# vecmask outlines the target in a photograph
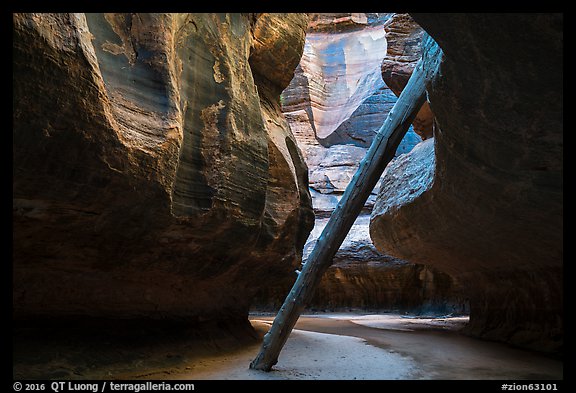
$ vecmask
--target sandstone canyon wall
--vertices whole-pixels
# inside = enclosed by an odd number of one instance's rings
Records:
[[[301,14],[61,14],[13,14],[13,302],[15,318],[74,316],[203,320],[245,318],[252,297],[259,288],[282,279],[299,265],[302,248],[314,221],[307,181],[307,168],[280,108],[279,94],[290,81],[302,52],[308,16]]]
[[[302,58],[295,71],[294,77],[282,94],[282,108],[310,169],[309,178],[316,214],[326,216],[331,213],[359,165],[378,130],[398,98],[382,79],[381,65],[387,54],[388,45],[386,24],[395,14],[379,14],[311,14]],[[422,139],[411,129],[398,148],[397,154],[406,153]],[[376,190],[365,205],[368,212],[371,208],[376,196]]]
[[[384,26],[387,32],[386,36],[388,44],[386,57],[383,59],[381,67],[382,78],[396,96],[399,96],[406,85],[416,65],[422,54],[422,40],[425,33],[423,29],[407,14],[394,14],[386,23]],[[430,109],[429,103],[426,101],[418,113],[413,122],[413,130],[423,139],[427,139],[433,136],[433,122],[434,116]]]
[[[284,111],[303,153],[309,169],[310,187],[317,222],[305,245],[304,261],[311,251],[335,206],[356,171],[374,136],[383,123],[401,91],[421,54],[420,45],[423,34],[422,30],[407,14],[311,14],[304,52],[293,79],[282,94]],[[369,216],[379,185],[377,185],[360,216],[336,255],[333,264],[324,275],[309,306],[313,309],[338,310],[353,308],[443,314],[467,312],[466,303],[455,280],[448,275],[434,268],[411,263],[382,253],[374,248],[368,233]],[[396,152],[399,160],[421,140],[411,128]],[[403,69],[404,73],[394,73],[385,84],[383,77],[383,63],[389,64],[390,69]],[[272,304],[279,307],[289,289],[279,290],[267,299],[277,299]],[[402,86],[393,92],[388,85]]]
[[[423,32],[407,15],[377,14],[115,14],[13,14],[13,317],[74,316],[200,320],[245,319],[252,299],[259,292],[291,285],[314,220],[311,197],[318,216],[329,216],[418,57]],[[369,231],[376,248],[367,240],[365,215],[319,287],[316,305],[380,307],[384,304],[442,306],[441,300],[454,295],[454,283],[461,283],[470,304],[469,334],[541,350],[559,351],[563,338],[562,16],[549,14],[412,14],[412,18],[439,43],[446,56],[428,89],[430,106],[401,145],[399,158],[387,168],[378,199],[375,190],[365,209],[373,209]]]
[[[391,186],[382,188],[372,215],[370,232],[377,249],[395,256],[436,267],[450,274],[462,283],[470,300],[470,322],[466,329],[470,334],[545,351],[562,351],[563,336],[563,122],[562,79],[563,19],[561,14],[412,14],[413,18],[433,37],[444,51],[444,57],[437,74],[428,87],[430,106],[436,117],[435,154],[423,152],[413,160],[435,161],[434,173],[424,173],[417,165],[388,168],[383,183]]]
[[[468,313],[468,305],[460,284],[451,276],[433,267],[409,262],[378,251],[370,240],[369,231],[370,214],[363,214],[358,217],[334,258],[333,263],[324,274],[310,304],[310,309],[327,311],[350,310],[363,310],[383,312],[397,312],[431,316],[446,315],[460,315]],[[316,220],[316,224],[305,246],[303,258],[305,262],[329,219],[321,218]]]

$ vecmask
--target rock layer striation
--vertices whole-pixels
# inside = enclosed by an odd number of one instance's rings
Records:
[[[310,186],[316,212],[325,216],[333,210],[379,129],[396,101],[397,97],[382,79],[381,64],[386,57],[388,45],[398,46],[403,44],[388,41],[385,26],[394,14],[311,14],[303,55],[292,80],[282,94],[282,108],[310,169]],[[406,153],[422,139],[411,129],[398,148],[397,154]],[[370,210],[376,195],[375,191],[365,207]]]
[[[287,86],[300,59],[308,19],[307,15],[241,14],[13,14],[13,144],[14,318],[50,316],[84,316],[126,318],[181,318],[192,320],[245,318],[253,294],[264,285],[281,279],[299,265],[303,245],[314,220],[307,183],[307,168],[280,108],[279,93]]]
[[[404,67],[405,74],[394,75],[391,84],[403,87],[420,55],[420,45],[423,33],[413,20],[394,14],[314,14],[310,19],[304,53],[293,79],[282,94],[284,111],[308,165],[311,194],[317,218],[315,227],[305,245],[304,260],[313,248],[319,235],[362,160],[376,132],[381,126],[403,88],[393,92],[382,79],[381,64],[386,61]],[[317,309],[337,309],[360,308],[376,310],[398,310],[422,313],[466,313],[466,301],[460,295],[458,284],[452,277],[436,269],[411,263],[380,252],[375,249],[368,235],[369,214],[374,204],[379,184],[367,202],[363,213],[356,222],[334,259],[334,263],[324,275],[310,307]],[[411,129],[397,151],[397,160],[401,160],[421,139]],[[395,34],[398,19],[409,21],[406,34]],[[289,287],[268,297],[275,299],[276,307],[282,303]],[[435,167],[421,167],[423,176]]]

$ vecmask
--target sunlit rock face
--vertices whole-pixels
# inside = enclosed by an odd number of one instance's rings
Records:
[[[385,31],[380,23],[364,24],[361,29],[348,25],[341,27],[338,32],[311,29],[308,33],[301,63],[301,67],[308,80],[312,121],[312,125],[318,140],[326,146],[352,140],[352,136],[345,130],[352,131],[359,145],[369,146],[371,134],[382,125],[374,104],[380,101],[385,102],[380,91],[384,85],[379,71],[382,60],[386,53]],[[375,103],[371,105],[372,111],[355,117],[355,121],[351,124],[351,117],[364,101],[376,94]],[[387,100],[388,106],[394,103]]]
[[[363,147],[369,147],[374,135],[381,126],[387,114],[396,101],[396,96],[384,82],[381,73],[382,62],[387,53],[388,41],[386,37],[385,23],[393,14],[374,14],[349,16],[326,14],[312,14],[303,55],[295,74],[295,77],[283,94],[283,109],[290,117],[300,115],[301,119],[315,136],[316,141],[327,147],[337,144],[350,144]],[[405,143],[413,145],[414,137],[410,137]]]
[[[282,94],[282,107],[309,167],[310,186],[315,209],[319,215],[328,215],[334,208],[356,170],[360,162],[397,98],[382,80],[381,66],[389,46],[385,24],[395,14],[311,14],[303,55],[292,80]],[[397,150],[397,154],[406,153],[422,139],[411,128]],[[375,191],[366,204],[366,210],[371,209],[376,195]]]
[[[395,14],[315,14],[311,16],[303,55],[293,79],[282,95],[283,109],[305,157],[309,170],[310,189],[317,218],[315,227],[305,246],[305,260],[362,160],[376,132],[381,126],[397,99],[382,79],[381,64],[391,54],[397,56],[390,48],[420,46],[412,36],[393,34],[385,27],[396,18]],[[374,204],[379,183],[365,205],[363,213],[356,222],[334,259],[334,263],[324,275],[310,306],[317,309],[340,309],[353,308],[397,310],[425,313],[460,313],[466,311],[466,301],[459,296],[458,284],[449,276],[435,269],[413,264],[378,252],[372,244],[368,234],[369,214]],[[410,129],[396,153],[399,161],[422,139]],[[421,53],[410,50],[410,58],[415,57]],[[392,42],[387,37],[397,40],[409,40],[409,42]],[[433,169],[433,162],[431,168],[423,168],[424,174]],[[410,74],[415,63],[410,63],[408,67]],[[406,82],[402,80],[394,82],[398,85]]]
[[[461,282],[470,301],[470,322],[466,330],[471,334],[543,351],[561,351],[563,340],[563,112],[562,85],[563,18],[561,14],[411,14],[413,18],[433,37],[444,51],[444,59],[436,76],[428,86],[428,97],[437,122],[434,141],[436,166],[432,181],[413,183],[422,185],[415,198],[407,198],[382,190],[372,214],[370,229],[372,240],[380,251],[402,258],[436,267],[450,274]],[[417,171],[404,172],[397,170],[387,174],[408,187]]]
[[[260,287],[281,281],[299,265],[302,248],[314,222],[307,182],[307,168],[280,108],[279,94],[289,83],[302,53],[308,17],[302,14],[277,15],[267,14],[13,14],[13,305],[15,318],[50,316],[140,317],[196,320],[245,318],[253,295]]]

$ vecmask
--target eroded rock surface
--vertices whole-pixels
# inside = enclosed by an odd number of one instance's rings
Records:
[[[310,305],[311,309],[327,310],[360,309],[397,311],[431,315],[462,314],[467,313],[467,304],[458,282],[448,275],[432,267],[408,262],[379,252],[372,243],[369,236],[370,214],[363,214],[358,217],[335,257],[332,265],[323,276]],[[305,246],[303,260],[306,261],[329,218],[317,219],[316,224]]]
[[[304,45],[307,15],[177,14],[14,14],[13,61],[13,208],[14,317],[71,316],[174,318],[197,320],[245,317],[253,294],[264,285],[279,281],[299,265],[302,247],[313,224],[306,166],[280,109],[279,94],[290,81]]]
[[[438,128],[434,139],[436,167],[433,182],[419,197],[405,201],[392,208],[391,196],[384,194],[372,213],[371,236],[378,249],[394,256],[435,266],[457,278],[462,284],[470,301],[470,321],[467,330],[470,334],[545,351],[561,351],[563,340],[563,122],[562,76],[563,20],[562,14],[412,14],[413,18],[436,40],[445,53],[437,76],[428,87],[430,105],[436,117]]]
[[[415,22],[409,14],[393,14],[391,18],[387,20],[384,26],[386,30],[386,39],[388,43],[386,56],[383,60],[381,65],[382,77],[386,84],[396,96],[399,96],[406,85],[416,65],[422,54],[422,39],[425,33],[423,29]],[[433,122],[434,116],[430,109],[429,103],[425,102],[413,122],[413,130],[423,139],[427,139],[433,137]]]
[[[391,52],[389,47],[419,47],[410,50],[407,68],[409,73],[400,77],[407,79],[420,55],[419,48],[422,33],[416,37],[392,34],[384,27],[397,17],[393,14],[376,15],[368,14],[314,14],[310,19],[304,53],[293,80],[282,94],[284,111],[303,153],[309,169],[310,189],[317,218],[315,227],[306,244],[304,258],[311,251],[327,221],[357,169],[375,133],[379,129],[396,101],[396,97],[382,80],[381,69],[382,60],[392,53],[396,62],[396,52]],[[378,252],[372,244],[368,232],[369,214],[374,204],[379,183],[365,205],[363,214],[356,222],[334,259],[334,263],[325,274],[310,306],[319,309],[336,309],[359,308],[445,313],[466,311],[466,302],[459,295],[457,282],[447,275],[435,269],[415,264]],[[397,151],[399,161],[421,140],[411,129]],[[269,297],[277,299],[277,307],[284,300],[287,289]],[[430,167],[421,168],[423,177],[434,169],[433,162]],[[406,43],[390,42],[388,36],[395,40],[410,40]]]
[[[311,14],[303,55],[292,80],[282,94],[282,108],[301,149],[310,170],[310,187],[316,212],[326,216],[333,210],[369,147],[375,134],[398,98],[382,80],[381,64],[387,53],[386,23],[395,14]],[[422,139],[410,129],[397,151],[398,155],[409,151]],[[374,205],[375,191],[365,206],[368,211]]]
[[[381,181],[381,185],[373,211],[374,215],[385,216],[393,221],[395,215],[402,207],[411,203],[431,187],[434,181],[435,165],[435,161],[434,138],[420,142],[409,153],[399,156],[389,163],[384,172]]]

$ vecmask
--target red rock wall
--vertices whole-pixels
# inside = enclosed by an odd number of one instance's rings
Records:
[[[305,165],[280,109],[279,93],[289,82],[302,52],[307,16],[301,15],[173,14],[14,14],[13,217],[14,314],[16,318],[75,315],[86,316],[208,319],[245,317],[253,294],[264,285],[279,280],[299,264],[302,247],[313,222]]]

